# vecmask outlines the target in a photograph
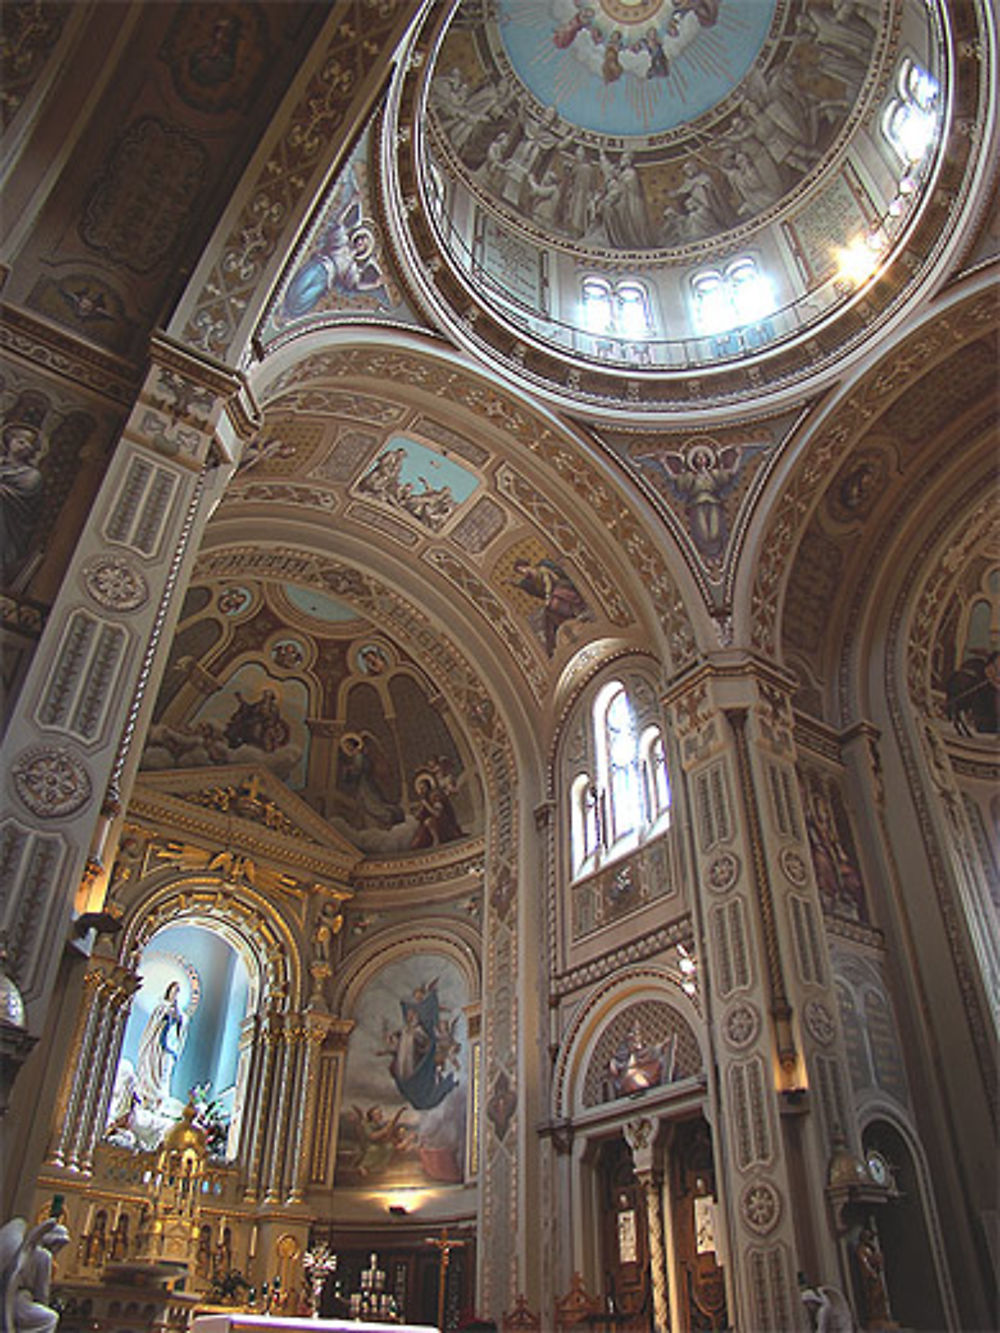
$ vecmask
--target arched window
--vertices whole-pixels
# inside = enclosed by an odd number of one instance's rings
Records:
[[[652,725],[644,731],[640,743],[640,758],[645,820],[649,826],[655,826],[662,815],[669,813],[670,799],[670,789],[663,738],[658,728]]]
[[[653,331],[652,307],[646,283],[634,278],[614,280],[598,275],[587,275],[582,281],[583,328],[597,338],[615,338],[633,343],[649,338]]]
[[[883,117],[883,132],[902,162],[909,167],[922,161],[936,136],[939,85],[936,79],[907,56],[901,63],[896,79],[896,94],[887,105]]]
[[[614,325],[611,285],[606,279],[591,276],[584,278],[582,287],[583,305],[583,324],[588,331],[596,335],[608,334],[613,331]]]
[[[595,861],[599,840],[599,830],[597,792],[589,775],[585,773],[577,776],[571,787],[571,842],[573,867],[578,874]]]
[[[573,877],[578,878],[639,845],[644,839],[669,824],[670,788],[662,734],[658,725],[638,720],[635,701],[622,679],[612,679],[596,691],[586,724],[586,749],[592,761],[590,772],[577,772],[570,782],[570,837]]]
[[[699,334],[710,337],[713,355],[728,355],[768,342],[774,333],[768,318],[777,307],[771,282],[760,270],[756,259],[748,254],[732,260],[724,266],[701,270],[690,277],[694,325]]]

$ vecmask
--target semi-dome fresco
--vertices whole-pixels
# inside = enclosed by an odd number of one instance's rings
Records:
[[[478,301],[528,340],[629,373],[680,370],[768,353],[827,319],[886,268],[918,217],[936,166],[935,150],[944,130],[944,20],[938,6],[919,0],[873,0],[841,6],[826,0],[509,0],[501,5],[469,0],[457,9],[431,61],[419,152],[426,204],[441,251]]]
[[[480,784],[465,743],[435,705],[436,689],[411,657],[367,619],[320,589],[288,582],[247,578],[196,583],[189,592],[141,761],[143,773],[250,765],[273,773],[362,852],[383,855],[429,852],[482,831]]]

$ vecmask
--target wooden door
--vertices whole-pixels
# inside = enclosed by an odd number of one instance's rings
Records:
[[[718,1262],[716,1237],[717,1209],[714,1166],[709,1128],[705,1120],[700,1118],[674,1125],[669,1151],[669,1169],[673,1236],[679,1279],[678,1301],[682,1312],[681,1326],[693,1330],[721,1330],[728,1326],[723,1269]]]
[[[599,1196],[602,1225],[601,1244],[603,1282],[602,1303],[608,1316],[607,1325],[623,1330],[649,1329],[650,1289],[648,1235],[645,1195],[634,1174],[631,1153],[622,1137],[603,1144],[598,1159]]]

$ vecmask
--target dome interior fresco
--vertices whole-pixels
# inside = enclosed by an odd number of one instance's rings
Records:
[[[892,263],[924,205],[945,127],[944,21],[938,7],[913,0],[874,0],[837,6],[818,0],[741,4],[734,0],[596,0],[592,5],[573,0],[460,4],[435,49],[425,86],[427,112],[416,155],[438,248],[462,286],[525,344],[513,359],[527,367],[534,343],[586,364],[646,377],[769,354],[835,316]]]

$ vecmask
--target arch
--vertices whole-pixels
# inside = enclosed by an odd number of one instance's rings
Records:
[[[889,1167],[894,1193],[878,1214],[879,1237],[885,1259],[887,1280],[894,1317],[909,1328],[933,1330],[960,1326],[929,1172],[920,1139],[911,1125],[896,1109],[876,1099],[864,1104],[859,1113],[859,1128],[863,1153],[867,1157],[873,1149]]]
[[[478,1003],[482,993],[482,966],[478,951],[479,941],[476,932],[459,922],[428,919],[421,921],[418,929],[402,925],[390,927],[379,933],[377,937],[354,951],[336,981],[333,998],[334,1010],[346,1017],[350,1016],[358,994],[374,973],[391,960],[414,952],[417,945],[429,951],[442,953],[455,963],[467,983],[471,1003]]]
[[[927,392],[929,374],[998,327],[989,275],[977,272],[924,307],[918,322],[899,327],[883,346],[878,361],[854,368],[825,406],[811,416],[806,430],[792,437],[756,503],[756,515],[749,531],[745,557],[734,587],[734,634],[738,642],[745,636],[761,651],[779,658],[789,650],[782,640],[782,623],[788,612],[788,597],[803,550],[803,539],[824,498],[844,478],[846,463],[863,442],[893,430],[889,413],[913,385]],[[857,530],[842,520],[838,529],[851,536],[853,560],[860,561],[862,553]],[[866,544],[882,535],[882,528],[868,523],[864,530]],[[837,645],[842,625],[825,625],[828,641]],[[992,393],[992,378],[983,355],[983,390]],[[970,404],[958,400],[946,419],[949,423]],[[872,584],[858,576],[855,584],[866,592]],[[861,518],[872,513],[867,494]]]
[[[294,929],[269,899],[245,886],[238,887],[224,878],[201,874],[179,874],[171,869],[155,873],[142,882],[141,894],[129,910],[119,947],[119,956],[123,963],[140,953],[152,937],[169,922],[209,923],[240,943],[238,947],[253,959],[255,975],[268,981],[258,994],[261,1001],[271,996],[285,996],[284,1004],[305,1003],[303,962]]]
[[[643,1002],[661,1003],[675,1012],[691,1034],[699,1049],[702,1069],[707,1068],[708,1054],[703,1020],[698,1004],[682,989],[683,973],[664,966],[627,968],[585,997],[567,1028],[555,1060],[552,1087],[552,1118],[557,1123],[577,1120],[587,1109],[584,1092],[585,1080],[602,1036],[616,1017],[627,1012],[630,1007]],[[627,1103],[622,1103],[622,1114],[627,1115]]]

